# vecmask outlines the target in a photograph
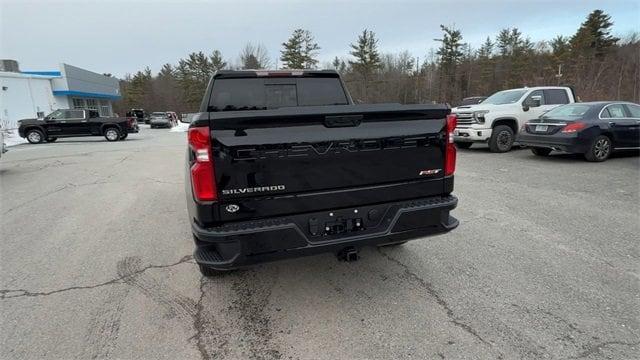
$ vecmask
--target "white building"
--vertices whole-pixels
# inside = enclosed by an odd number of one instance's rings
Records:
[[[119,81],[115,78],[106,76],[66,64],[60,64],[60,71],[0,71],[0,122],[5,129],[15,128],[19,119],[42,117],[57,109],[74,108],[84,108],[98,110],[102,116],[111,116],[113,112],[112,107],[112,102],[120,98]],[[18,70],[16,66],[11,70]]]

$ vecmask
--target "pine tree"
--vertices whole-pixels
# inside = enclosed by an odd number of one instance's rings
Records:
[[[439,56],[440,74],[440,99],[443,101],[450,101],[457,92],[456,70],[464,54],[461,50],[463,44],[461,31],[441,25],[440,26],[444,34],[442,39],[434,39],[442,44],[435,54]]]
[[[225,68],[228,64],[224,61],[221,52],[216,50],[208,56],[201,52],[193,53],[189,54],[187,58],[179,60],[178,65],[175,71],[177,80],[182,92],[183,99],[188,107],[188,111],[195,111],[202,100],[202,96],[211,77],[215,71]]]
[[[606,53],[608,48],[617,44],[619,38],[615,37],[610,34],[610,28],[613,24],[609,15],[605,14],[602,10],[595,10],[588,15],[585,22],[582,23],[575,35],[571,38],[570,42],[571,46],[574,51],[584,52],[586,51],[591,53],[597,57],[601,57]]]
[[[353,50],[349,53],[356,59],[353,61],[348,61],[354,71],[360,75],[362,79],[364,100],[367,101],[368,99],[367,89],[369,80],[376,70],[380,68],[381,62],[380,55],[378,51],[378,41],[375,37],[375,33],[366,29],[358,37],[357,42],[349,45]]]
[[[310,69],[315,68],[318,63],[317,56],[317,51],[321,49],[316,42],[310,31],[305,30],[303,38],[303,44],[304,66],[306,69]]]
[[[132,108],[138,108],[142,107],[151,95],[151,84],[152,78],[151,71],[147,66],[143,71],[139,71],[133,76],[129,85],[126,90],[126,92],[123,96]]]
[[[314,68],[318,63],[316,51],[320,49],[319,45],[315,41],[309,30],[296,29],[288,40],[288,41],[282,44],[283,48],[280,59],[284,64],[285,68],[294,69],[305,69]]]
[[[332,62],[332,67],[337,71],[340,73],[344,73],[347,69],[347,66],[344,60],[341,59],[336,56]]]
[[[332,65],[335,70],[338,70],[340,66],[341,62],[341,60],[336,56],[332,62]]]
[[[488,36],[485,41],[478,50],[477,53],[478,57],[482,59],[486,59],[490,57],[493,54],[494,44]]]
[[[211,72],[213,72],[221,70],[226,68],[227,67],[227,63],[223,58],[222,53],[218,50],[214,50],[210,56],[209,59],[210,59],[211,67]]]
[[[280,60],[284,63],[283,67],[291,69],[302,69],[304,65],[305,61],[303,51],[303,44],[304,30],[300,29],[296,29],[288,40],[281,45],[285,48],[281,51],[281,55]]]

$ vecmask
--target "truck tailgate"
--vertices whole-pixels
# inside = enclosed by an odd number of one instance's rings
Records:
[[[283,108],[274,110],[256,111],[210,112],[209,116],[213,142],[213,154],[220,205],[235,204],[245,209],[237,215],[223,211],[218,216],[228,219],[241,214],[253,213],[256,218],[280,214],[287,208],[291,213],[329,208],[340,205],[340,201],[326,201],[326,197],[368,202],[385,201],[385,192],[393,191],[393,199],[408,199],[442,194],[444,170],[444,129],[449,108],[441,105],[412,105],[383,104],[379,105],[360,105]],[[352,198],[363,191],[368,193],[359,200]],[[400,183],[407,194],[398,194]],[[277,206],[269,207],[269,201],[281,203]],[[315,195],[325,193],[324,201]],[[282,201],[287,201],[288,206],[282,207]]]

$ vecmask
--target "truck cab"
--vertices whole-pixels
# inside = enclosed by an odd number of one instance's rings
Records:
[[[512,147],[516,136],[518,132],[526,122],[537,118],[546,112],[560,105],[576,102],[574,92],[570,87],[552,86],[503,90],[495,93],[480,103],[475,105],[460,106],[451,110],[457,117],[457,126],[454,133],[454,140],[459,148],[468,148],[474,143],[488,143],[491,152],[508,152]]]

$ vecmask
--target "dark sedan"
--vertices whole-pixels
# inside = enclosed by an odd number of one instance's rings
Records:
[[[566,152],[584,154],[585,160],[598,162],[606,160],[613,151],[624,150],[640,149],[640,105],[627,102],[589,102],[569,104],[557,107],[543,115],[538,119],[527,122],[520,131],[517,140],[522,145],[529,146],[534,154],[540,156],[547,156],[554,150]]]

